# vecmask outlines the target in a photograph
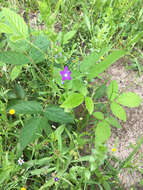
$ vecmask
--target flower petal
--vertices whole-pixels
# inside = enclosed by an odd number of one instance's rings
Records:
[[[65,65],[64,71],[67,72],[68,71],[68,67],[66,66]]]

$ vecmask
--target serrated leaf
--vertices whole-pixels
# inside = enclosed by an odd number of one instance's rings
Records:
[[[111,129],[108,123],[104,121],[102,121],[98,123],[96,128],[95,131],[95,137],[96,135],[95,140],[95,144],[102,143],[109,139],[109,138],[111,135]]]
[[[93,115],[96,119],[101,120],[105,119],[104,118],[104,114],[101,112],[94,112]]]
[[[41,62],[46,59],[46,55],[47,49],[50,45],[50,41],[48,40],[47,36],[42,34],[43,35],[40,35],[34,39],[34,43],[33,41],[34,46],[31,45],[30,49],[29,50],[29,55],[32,59],[34,62],[35,63]]]
[[[0,23],[0,33],[4,33],[9,34],[13,33],[12,29],[7,25],[3,23]]]
[[[104,84],[102,85],[96,89],[94,97],[95,101],[101,98],[105,95],[106,89],[106,84]]]
[[[1,51],[0,52],[0,61],[4,63],[16,65],[22,65],[30,63],[30,61],[26,55],[25,54],[11,51],[5,51],[7,52]]]
[[[117,128],[122,128],[120,124],[115,118],[110,116],[111,117],[108,117],[104,120],[107,122],[111,125]]]
[[[124,121],[126,121],[126,113],[124,109],[118,104],[116,102],[112,102],[114,103],[111,103],[110,107],[112,111],[113,114],[120,119]]]
[[[72,116],[68,113],[64,112],[65,111],[61,108],[54,105],[50,106],[47,106],[45,110],[45,114],[44,114],[48,119],[49,120],[54,122],[65,123],[74,123],[74,120]]]
[[[15,104],[9,107],[8,110],[13,109],[14,109],[17,114],[40,114],[42,111],[42,107],[40,103],[35,101],[21,101],[23,100],[19,101]]]
[[[117,97],[118,93],[118,84],[116,80],[113,80],[109,85],[107,90],[107,94],[108,100],[112,101]]]
[[[19,15],[7,8],[2,8],[3,15],[5,16],[6,20],[6,21],[8,24],[8,25],[11,29],[12,31],[13,29],[13,33],[18,34],[25,36],[28,35],[28,27],[23,18]]]
[[[16,79],[19,75],[21,72],[22,68],[21,64],[20,66],[18,65],[16,66],[14,66],[10,74],[10,77],[12,81]]]
[[[94,109],[94,104],[91,97],[85,97],[85,104],[88,111],[90,115],[91,115]]]
[[[120,95],[119,96],[117,99],[117,102],[122,105],[127,106],[132,108],[133,107],[137,107],[141,104],[141,100],[140,96],[135,93],[131,92],[127,92],[123,93]]]
[[[78,106],[83,102],[84,98],[85,97],[81,94],[77,93],[74,93],[70,95],[61,106],[61,107],[66,108],[73,108]]]
[[[23,128],[22,129],[20,133],[20,139],[19,139],[21,151],[30,143],[37,139],[41,134],[43,128],[45,128],[47,123],[46,124],[46,120],[44,120],[41,116],[41,118],[39,117],[37,118],[33,118],[29,120],[25,123]]]

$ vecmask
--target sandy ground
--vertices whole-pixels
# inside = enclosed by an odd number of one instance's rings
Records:
[[[129,147],[130,144],[134,144],[135,146],[137,138],[143,136],[143,102],[142,103],[139,107],[135,108],[129,108],[125,107],[125,108],[127,115],[127,123],[121,122],[122,126],[122,129],[112,128],[112,133],[111,137],[108,141],[107,145],[109,150],[111,150],[115,142],[116,137],[120,138],[119,139],[117,150],[114,154],[123,161],[132,151],[134,149]],[[119,86],[119,91],[121,92],[125,92],[130,91],[138,94],[142,99],[143,100],[143,75],[139,77],[137,72],[130,70],[126,70],[125,65],[126,60],[122,59],[110,67],[107,72],[105,73],[110,75],[111,76],[111,80],[115,80],[118,82]],[[124,186],[126,190],[130,189],[129,187],[138,183],[143,177],[141,174],[136,171],[132,172],[127,170],[128,169],[125,169],[120,173],[119,178],[121,182]],[[142,169],[143,167],[143,158],[142,158],[137,161],[137,165],[138,163]],[[139,155],[139,154],[143,153],[143,144],[135,157],[136,159]]]

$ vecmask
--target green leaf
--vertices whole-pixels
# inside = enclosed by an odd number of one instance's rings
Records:
[[[91,115],[94,109],[94,104],[91,97],[85,97],[85,104],[88,111],[90,115]]]
[[[84,98],[85,97],[81,94],[77,93],[74,93],[70,95],[64,102],[61,106],[61,107],[66,108],[73,108],[78,106],[83,102]]]
[[[81,79],[76,79],[71,81],[72,83],[72,90],[74,91],[78,91],[79,92],[85,96],[86,96],[86,95],[88,92],[86,87]]]
[[[64,33],[63,40],[63,45],[67,44],[68,43],[70,39],[72,39],[74,35],[75,35],[77,31],[75,30],[71,30],[73,31],[70,31],[65,34]]]
[[[18,77],[22,70],[22,66],[20,65],[16,65],[18,66],[14,66],[10,74],[10,77],[12,81],[16,79]]]
[[[82,61],[80,65],[80,69],[83,73],[87,73],[90,72],[90,68],[94,66],[92,65],[96,66],[96,62],[100,60],[101,57],[111,49],[111,47],[106,47],[108,48],[104,48],[99,52],[93,52],[85,57],[83,61]]]
[[[133,107],[137,107],[141,104],[141,100],[140,96],[135,93],[131,92],[127,92],[123,93],[120,95],[119,96],[117,99],[117,102],[122,105],[127,106],[132,108]]]
[[[19,15],[7,8],[2,8],[2,11],[6,19],[6,23],[8,23],[8,25],[11,29],[12,31],[13,29],[13,33],[18,34],[25,36],[28,35],[28,27],[24,21],[24,19]]]
[[[129,47],[133,45],[133,46],[141,39],[143,35],[143,31],[139,31],[141,32],[138,32],[138,34],[134,36],[134,38],[129,41],[128,45]]]
[[[112,190],[108,182],[106,181],[103,182],[103,188],[104,186],[105,190]]]
[[[64,132],[65,128],[65,127],[66,126],[62,125],[58,127],[55,132],[55,136],[58,142],[58,149],[61,153],[62,151],[62,141],[63,143],[62,138],[62,133]]]
[[[22,129],[20,133],[20,139],[19,139],[21,151],[24,150],[24,149],[27,145],[35,140],[40,136],[43,129],[44,128],[45,128],[47,124],[45,119],[39,117],[37,118],[33,118],[29,120],[25,123],[23,128]]]
[[[93,115],[96,119],[100,120],[104,120],[104,114],[101,112],[94,112]]]
[[[51,168],[50,166],[50,169],[47,165],[47,167],[43,167],[39,169],[37,169],[30,171],[30,174],[33,175],[45,175],[45,172],[47,174],[52,172],[56,170],[56,167]]]
[[[22,65],[30,63],[30,61],[26,55],[25,54],[11,51],[5,51],[7,52],[1,51],[0,52],[0,61],[4,63],[16,65]]]
[[[96,101],[104,96],[106,91],[106,83],[102,85],[96,89],[94,97],[95,101]]]
[[[118,93],[118,84],[116,80],[113,80],[108,87],[107,94],[108,100],[112,101],[117,97]]]
[[[115,51],[113,52],[109,55],[101,62],[100,63],[95,65],[93,64],[88,71],[86,75],[88,79],[96,78],[98,75],[102,73],[110,67],[113,63],[126,54],[126,52],[122,50],[117,50],[119,51]]]
[[[105,118],[106,123],[107,122],[111,125],[117,128],[122,128],[120,124],[115,118],[110,116],[110,117]]]
[[[45,115],[48,119],[49,120],[54,121],[52,122],[67,123],[74,123],[74,120],[72,116],[68,113],[64,112],[65,111],[61,108],[54,105],[50,106],[47,106],[45,110]]]
[[[4,33],[9,34],[13,33],[12,29],[7,25],[3,23],[0,23],[0,33]]]
[[[20,100],[22,101],[18,101],[16,104],[9,107],[8,110],[13,109],[14,109],[17,114],[40,114],[42,111],[42,107],[40,103],[35,101],[24,101]]]
[[[17,84],[15,86],[15,91],[17,98],[22,99],[24,99],[26,94],[24,89],[21,85]]]
[[[43,35],[38,35],[40,36],[36,37],[33,43],[34,46],[31,45],[30,49],[29,50],[29,55],[32,59],[35,62],[33,63],[37,63],[41,62],[46,59],[46,55],[48,47],[50,46],[50,42],[47,37],[48,36],[41,34]]]
[[[109,139],[109,138],[111,135],[111,129],[108,123],[104,121],[102,121],[98,123],[96,128],[95,131],[95,137],[96,135],[95,140],[95,144],[99,144],[104,142]]]
[[[110,107],[112,111],[113,114],[120,119],[124,121],[126,121],[126,113],[124,109],[118,104],[116,102],[112,102],[114,103],[111,103]]]

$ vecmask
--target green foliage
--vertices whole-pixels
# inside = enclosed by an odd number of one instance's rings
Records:
[[[143,10],[141,5],[141,0],[131,1],[128,0],[118,1],[107,0],[89,1],[74,0],[64,1],[59,0],[55,1],[48,0],[38,1],[16,1],[12,8],[7,8],[10,2],[0,1],[3,6],[0,12],[0,85],[1,83],[0,95],[0,189],[4,189],[9,190],[13,189],[17,190],[22,187],[36,190],[41,189],[63,189],[79,190],[94,189],[117,190],[122,189],[119,184],[117,175],[123,168],[131,166],[131,161],[134,155],[140,147],[142,139],[134,150],[124,161],[117,159],[108,152],[106,144],[111,135],[111,126],[121,128],[120,122],[111,115],[112,114],[119,119],[126,122],[126,112],[122,106],[132,107],[130,108],[138,107],[141,103],[141,98],[136,94],[132,92],[128,92],[120,93],[117,81],[112,80],[103,81],[100,75],[119,59],[124,56],[130,55],[139,71],[141,77],[142,71],[136,48],[141,54],[142,46],[142,30]],[[71,80],[67,80],[62,83],[60,72],[66,65],[71,73]],[[24,9],[24,14],[20,11],[21,16],[13,10],[17,7]],[[19,156],[25,161],[22,165],[18,166]],[[115,162],[116,168],[110,164],[112,158]],[[11,114],[10,109],[14,109],[16,114]],[[33,10],[37,11],[34,17],[32,13]],[[34,23],[30,17],[34,18]],[[35,26],[31,28],[31,23]],[[106,82],[111,82],[108,86]],[[57,182],[54,180],[58,178]]]
[[[114,101],[118,94],[118,85],[116,80],[113,80],[108,87],[107,94],[108,100],[113,101]]]
[[[90,115],[91,115],[94,109],[94,104],[91,97],[85,97],[85,104],[88,111]]]
[[[65,112],[64,111],[63,109],[58,107],[54,105],[52,106],[47,106],[45,109],[45,114],[44,112],[45,116],[49,119],[48,120],[55,122],[64,123],[74,123],[73,117],[69,114]]]
[[[98,123],[96,128],[95,131],[95,145],[98,144],[102,143],[109,139],[109,138],[111,134],[111,129],[109,125],[106,121],[102,121]]]
[[[72,94],[65,100],[61,106],[61,107],[66,108],[73,108],[78,106],[83,102],[84,98],[85,97],[81,94],[77,93],[74,93]]]
[[[22,129],[20,133],[20,137],[19,141],[20,143],[20,147],[21,151],[30,143],[37,139],[37,137],[39,137],[41,135],[42,129],[46,128],[47,122],[47,120],[45,118],[41,117],[42,118],[38,117],[37,118],[33,118],[29,120],[25,123],[23,128]]]
[[[35,101],[25,101],[21,100],[14,104],[9,107],[8,110],[13,109],[14,109],[17,114],[40,114],[42,111],[42,107],[40,103]]]
[[[111,109],[113,114],[120,119],[124,121],[126,121],[126,113],[124,109],[118,104],[116,102],[112,102],[110,106]]]
[[[117,102],[122,105],[130,107],[138,107],[141,103],[141,97],[140,99],[139,95],[136,94],[131,92],[127,92],[125,93],[119,94],[121,95],[117,98]]]

